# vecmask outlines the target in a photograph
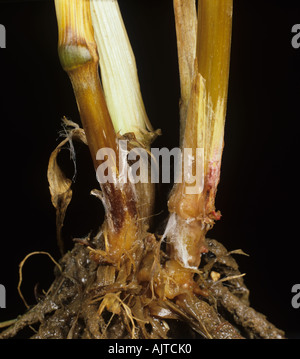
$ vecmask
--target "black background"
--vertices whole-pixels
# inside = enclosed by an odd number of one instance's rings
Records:
[[[251,291],[251,305],[266,315],[273,323],[287,332],[288,337],[299,337],[300,310],[291,307],[292,285],[300,283],[299,262],[299,185],[300,51],[291,46],[292,26],[300,22],[300,4],[292,1],[258,1],[234,0],[232,52],[228,106],[222,170],[216,205],[223,215],[221,220],[209,234],[221,242],[230,250],[241,248],[251,257],[238,257],[241,271],[247,273],[245,280]],[[59,252],[56,244],[55,213],[51,203],[46,174],[49,155],[58,143],[58,133],[61,129],[60,120],[64,114],[79,124],[79,116],[69,79],[60,66],[57,54],[57,27],[53,1],[0,1],[0,23],[7,28],[7,49],[0,49],[0,170],[1,176],[0,281],[7,289],[7,309],[0,309],[0,321],[11,319],[23,312],[25,308],[17,292],[19,262],[31,251],[48,251],[58,260]],[[154,143],[154,147],[166,146],[170,148],[178,146],[178,118],[179,85],[175,30],[171,0],[118,0],[136,58],[143,96],[148,115],[154,127],[162,129],[163,136]],[[64,230],[67,247],[72,248],[72,237],[83,236],[100,225],[103,217],[103,210],[100,202],[89,194],[97,185],[87,149],[83,146],[77,146],[78,174],[73,188],[74,197],[68,210]],[[47,290],[53,278],[53,265],[46,256],[32,256],[24,266],[22,290],[29,304],[34,304],[33,288],[38,282],[40,290]],[[157,212],[164,210],[157,220],[166,218],[165,203],[169,187],[159,189]],[[69,176],[74,174],[67,149],[61,159]]]

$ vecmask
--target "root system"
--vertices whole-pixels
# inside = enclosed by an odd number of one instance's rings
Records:
[[[26,327],[36,328],[31,337],[37,339],[128,339],[132,338],[143,339],[192,338],[213,339],[262,338],[267,339],[284,338],[284,333],[273,325],[261,314],[249,306],[249,292],[244,283],[243,276],[239,271],[237,263],[232,255],[244,253],[240,251],[228,252],[221,244],[214,240],[205,240],[210,251],[203,256],[202,264],[193,277],[199,289],[197,295],[188,290],[171,300],[164,297],[163,287],[157,291],[157,287],[163,283],[172,285],[172,278],[166,278],[163,266],[167,259],[165,254],[161,249],[161,243],[154,235],[148,234],[142,241],[140,248],[140,258],[137,267],[129,254],[120,268],[103,263],[98,263],[93,258],[94,251],[103,247],[103,237],[77,239],[73,250],[64,255],[54,270],[55,279],[46,295],[10,326],[1,332],[0,338],[14,338]]]

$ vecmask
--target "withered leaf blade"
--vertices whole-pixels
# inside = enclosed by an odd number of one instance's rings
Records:
[[[61,254],[65,253],[64,252],[64,246],[61,234],[66,212],[70,202],[72,198],[72,191],[71,187],[72,183],[72,180],[66,177],[64,173],[59,166],[57,162],[57,158],[61,150],[66,143],[74,139],[82,142],[86,144],[86,140],[84,130],[82,129],[76,124],[64,118],[63,123],[65,130],[68,126],[70,129],[66,133],[66,138],[62,141],[60,143],[51,154],[48,165],[47,178],[48,178],[50,194],[51,194],[51,200],[53,205],[56,210],[56,222],[57,240],[58,244]]]

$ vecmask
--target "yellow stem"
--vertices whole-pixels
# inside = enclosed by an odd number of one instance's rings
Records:
[[[138,229],[137,213],[134,188],[130,183],[120,183],[118,174],[119,167],[118,144],[116,135],[105,100],[98,73],[98,53],[93,31],[90,6],[90,1],[84,0],[55,0],[59,32],[58,51],[62,66],[69,76],[73,87],[81,119],[93,161],[95,169],[103,162],[96,158],[98,150],[105,147],[111,149],[115,154],[114,158],[110,158],[110,167],[115,175],[115,182],[100,183],[102,191],[102,198],[106,211],[106,219],[104,231],[106,242],[107,255],[106,260],[114,263],[119,262],[123,254],[131,248],[138,235]]]
[[[220,216],[215,210],[215,198],[220,175],[220,167],[223,148],[225,119],[227,100],[231,39],[232,11],[232,0],[198,0],[198,20],[197,47],[196,51],[197,59],[194,64],[194,75],[190,85],[190,91],[182,149],[192,148],[194,157],[191,169],[194,175],[200,164],[201,173],[197,176],[203,176],[203,181],[198,177],[199,189],[195,194],[190,192],[191,184],[184,180],[179,184],[175,185],[171,194],[168,205],[171,214],[169,224],[170,255],[185,267],[197,267],[200,263],[201,253],[206,251],[204,241],[206,233]],[[197,149],[203,149],[202,157],[197,158]],[[183,73],[182,83],[185,83],[187,76]]]

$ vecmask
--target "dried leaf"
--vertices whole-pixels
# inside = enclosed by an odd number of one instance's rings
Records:
[[[91,12],[95,38],[99,55],[99,61],[102,83],[108,108],[116,133],[124,134],[132,132],[135,133],[136,138],[140,140],[144,140],[144,135],[148,130],[153,131],[152,127],[146,112],[142,97],[134,54],[129,40],[118,3],[118,1],[100,1],[96,0],[90,2],[91,6]]]
[[[78,125],[64,118],[63,120],[64,128],[70,127],[71,129],[66,132],[66,137],[56,148],[52,153],[49,160],[47,175],[48,179],[51,198],[52,203],[56,210],[56,220],[57,240],[59,248],[62,254],[64,253],[64,248],[61,233],[67,208],[72,198],[72,191],[71,187],[72,181],[68,179],[58,165],[57,160],[58,155],[65,144],[70,141],[70,144],[75,139],[84,143],[87,144],[84,132]]]
[[[181,96],[180,109],[180,134],[181,138],[180,143],[182,143],[184,132],[189,100],[190,102],[192,84],[194,76],[194,63],[196,56],[197,26],[197,13],[195,0],[173,0],[175,18],[177,41],[178,58],[180,77]]]

